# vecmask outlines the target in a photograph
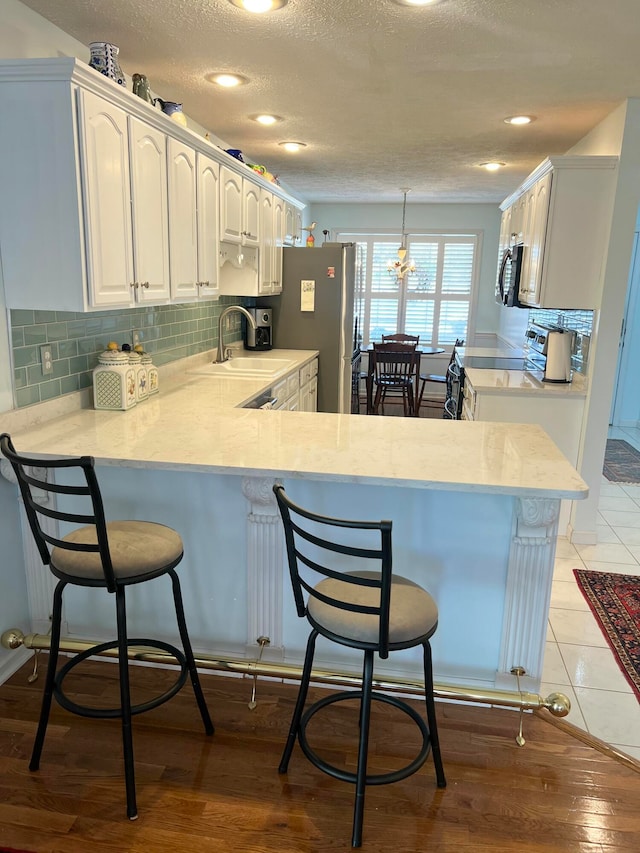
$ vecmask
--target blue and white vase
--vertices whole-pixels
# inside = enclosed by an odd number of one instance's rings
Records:
[[[119,48],[112,44],[105,42],[93,42],[89,44],[90,52],[89,66],[121,85],[126,85],[124,74],[120,68],[118,60]]]

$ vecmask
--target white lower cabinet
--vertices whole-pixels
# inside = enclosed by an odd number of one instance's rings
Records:
[[[300,411],[313,412],[317,412],[317,385],[318,359],[315,359],[299,369],[299,382],[300,390],[299,394],[300,400]]]
[[[317,383],[318,361],[317,358],[300,368],[294,371],[276,383],[272,390],[272,395],[278,398],[274,408],[279,410],[317,412]]]

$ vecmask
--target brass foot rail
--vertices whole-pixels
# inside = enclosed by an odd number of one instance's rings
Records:
[[[523,711],[546,709],[555,717],[565,717],[571,709],[570,699],[561,693],[551,693],[546,699],[537,694],[525,691],[512,691],[434,683],[434,695],[440,699],[513,708]],[[205,654],[196,654],[195,658],[198,668],[254,677],[254,685],[258,676],[288,680],[300,680],[302,666],[266,661],[261,659],[221,658]],[[40,634],[25,634],[18,629],[7,629],[0,638],[0,642],[7,650],[22,647],[35,650],[47,650],[50,646],[50,636]],[[420,695],[424,689],[423,682],[419,679],[374,676],[373,688],[384,691]],[[317,668],[312,671],[312,682],[342,686],[360,686],[360,675],[342,670]],[[171,657],[156,650],[132,647],[128,650],[131,660],[168,665],[174,661]],[[60,652],[80,653],[96,644],[92,641],[61,638]],[[117,657],[116,650],[106,650],[102,657]],[[260,638],[264,647],[268,638]],[[523,674],[522,668],[518,668],[518,675]]]

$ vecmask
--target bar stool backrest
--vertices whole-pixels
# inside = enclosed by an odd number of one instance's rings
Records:
[[[375,649],[381,658],[389,657],[389,616],[392,570],[392,522],[384,520],[377,522],[339,519],[313,513],[294,504],[287,496],[281,484],[273,487],[284,526],[288,563],[298,617],[307,616],[307,602],[311,596],[328,605],[350,612],[376,616],[379,620],[378,642]],[[380,589],[379,605],[361,605],[349,600],[349,593],[355,587],[368,587]],[[344,598],[333,598],[316,589],[316,585],[327,577],[344,583]],[[335,535],[335,540],[322,537],[319,531],[328,527]],[[365,534],[339,534],[338,530],[347,531],[365,531]],[[366,547],[361,544],[364,540],[373,542],[373,547]],[[366,572],[368,576],[359,576],[354,572]]]
[[[93,457],[65,458],[48,459],[25,456],[17,453],[9,434],[3,433],[0,437],[0,450],[11,464],[17,479],[29,524],[44,565],[51,565],[51,546],[67,550],[100,553],[105,584],[109,592],[115,592],[116,585],[109,547],[103,503],[96,475]],[[41,516],[63,522],[68,522],[76,527],[92,525],[96,528],[96,543],[81,544],[60,539],[45,531],[40,522]],[[85,498],[82,509],[61,511],[46,502],[33,490],[39,490],[56,495],[64,495]],[[56,471],[56,482],[49,481],[48,476],[49,471]],[[76,473],[82,471],[81,477]]]

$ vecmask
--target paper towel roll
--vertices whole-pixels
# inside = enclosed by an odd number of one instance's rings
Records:
[[[548,332],[546,344],[546,363],[544,375],[544,381],[566,383],[571,382],[572,375],[571,364],[571,355],[573,339],[573,332],[562,330]]]

